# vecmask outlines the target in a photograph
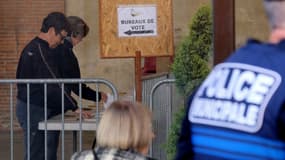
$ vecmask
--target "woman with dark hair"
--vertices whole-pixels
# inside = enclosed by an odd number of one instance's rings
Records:
[[[81,78],[80,69],[77,57],[76,56],[73,51],[73,47],[75,46],[82,41],[84,37],[86,37],[89,31],[89,28],[87,24],[80,18],[76,16],[68,16],[67,19],[70,25],[70,31],[65,39],[63,44],[58,47],[56,51],[60,56],[58,60],[59,60],[60,70],[62,78],[74,78],[78,79]],[[82,84],[82,98],[89,100],[96,101],[101,101],[106,102],[107,98],[106,94],[102,92],[97,92],[90,88],[85,84]],[[72,98],[71,96],[71,92],[73,92],[77,95],[79,95],[79,88],[78,84],[66,84],[66,91],[68,95]],[[84,112],[84,117],[88,117],[92,115],[90,114],[85,114],[89,112]],[[75,111],[79,113],[79,110]]]

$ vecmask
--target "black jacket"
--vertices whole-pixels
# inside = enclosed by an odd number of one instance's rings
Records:
[[[58,52],[57,55],[59,55],[59,59],[60,71],[61,78],[69,78],[80,79],[81,77],[79,65],[78,60],[73,51],[73,45],[67,40],[65,40],[63,45],[58,46],[56,53],[57,52]],[[97,92],[88,87],[87,85],[83,83],[82,86],[82,98],[89,100],[96,101],[97,99]],[[77,84],[67,84],[66,87],[68,94],[71,95],[71,91],[75,93],[75,94],[79,96],[79,85]],[[100,102],[101,98],[101,94],[102,93],[98,92],[98,99]]]
[[[53,49],[49,48],[49,46],[47,42],[37,37],[36,37],[24,48],[21,54],[18,65],[17,69],[16,78],[19,79],[53,79],[54,77],[48,69],[44,61],[45,60],[56,77],[60,77],[59,67],[57,60],[57,56]],[[61,113],[61,106],[62,100],[61,102],[62,96],[61,89],[59,84],[47,84],[47,107],[52,110],[56,113]],[[30,103],[39,106],[44,107],[44,84],[30,84]],[[18,84],[18,93],[17,98],[27,103],[27,84]],[[77,106],[66,97],[65,98],[64,110],[72,109],[73,110],[77,109]],[[40,49],[43,53],[41,55]]]
[[[285,56],[284,52],[285,46],[285,39],[276,44],[268,43],[264,43],[254,40],[249,40],[246,45],[236,51],[222,63],[214,67],[210,73],[195,93],[189,98],[187,111],[182,124],[182,128],[178,140],[176,160],[194,159],[195,160],[207,159],[211,160],[234,159],[285,159],[285,95],[285,83],[284,79],[285,75]]]

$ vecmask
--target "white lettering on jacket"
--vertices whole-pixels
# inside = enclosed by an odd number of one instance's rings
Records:
[[[264,116],[264,112],[272,96],[277,89],[281,82],[281,78],[279,74],[271,70],[249,65],[236,63],[224,63],[215,67],[215,68],[203,83],[197,92],[193,99],[188,117],[191,122],[241,130],[248,132],[255,132],[259,130],[262,124]]]

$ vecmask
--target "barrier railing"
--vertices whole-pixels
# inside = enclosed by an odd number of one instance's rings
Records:
[[[49,130],[49,126],[47,116],[47,93],[46,95],[47,89],[47,84],[59,84],[59,87],[61,87],[61,93],[63,97],[64,93],[65,84],[78,84],[79,88],[78,104],[80,111],[80,115],[78,121],[78,127],[80,128],[75,131],[79,131],[79,151],[83,150],[82,149],[82,133],[84,125],[82,117],[82,83],[90,84],[89,83],[95,84],[95,91],[97,91],[96,114],[96,124],[99,120],[100,116],[98,97],[98,92],[103,88],[105,91],[107,86],[114,97],[114,101],[118,99],[118,92],[114,85],[110,82],[104,79],[4,79],[0,80],[0,85],[9,85],[9,99],[10,121],[10,160],[14,160],[15,155],[14,144],[15,146],[14,135],[14,114],[15,96],[14,92],[16,84],[22,84],[26,85],[27,89],[27,125],[28,123],[27,130],[27,147],[28,151],[27,156],[28,160],[30,159],[30,152],[29,148],[30,144],[29,140],[30,138],[30,110],[29,112],[30,106],[30,84],[42,84],[44,87],[44,110],[45,112],[44,125],[43,129],[45,134],[45,159],[47,159],[47,131]],[[69,128],[65,124],[64,107],[64,98],[61,97],[62,110],[61,119],[61,144],[64,144],[65,138],[65,130]],[[61,145],[61,159],[64,160],[65,158],[65,145]],[[94,128],[91,130],[96,130],[96,129],[97,125],[90,126]],[[77,145],[77,140],[75,142]],[[4,157],[3,157],[5,159],[9,159]]]
[[[152,111],[153,117],[153,126],[154,132],[156,136],[153,140],[150,149],[150,155],[157,159],[166,159],[166,152],[162,145],[166,144],[167,138],[172,120],[173,115],[179,107],[183,105],[184,101],[183,97],[178,94],[177,93],[175,85],[175,79],[171,78],[173,76],[166,74],[161,74],[163,75],[153,76],[143,80],[143,91],[148,92],[143,94],[143,102],[149,106]]]

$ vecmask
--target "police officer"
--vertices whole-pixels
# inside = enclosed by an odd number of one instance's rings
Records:
[[[271,28],[270,36],[268,42],[262,42],[252,39],[248,40],[247,44],[236,51],[222,63],[216,66],[197,90],[189,97],[187,113],[182,123],[182,128],[179,136],[176,159],[178,160],[195,159],[201,160],[230,159],[285,159],[285,58],[285,0],[264,0],[264,4]]]

